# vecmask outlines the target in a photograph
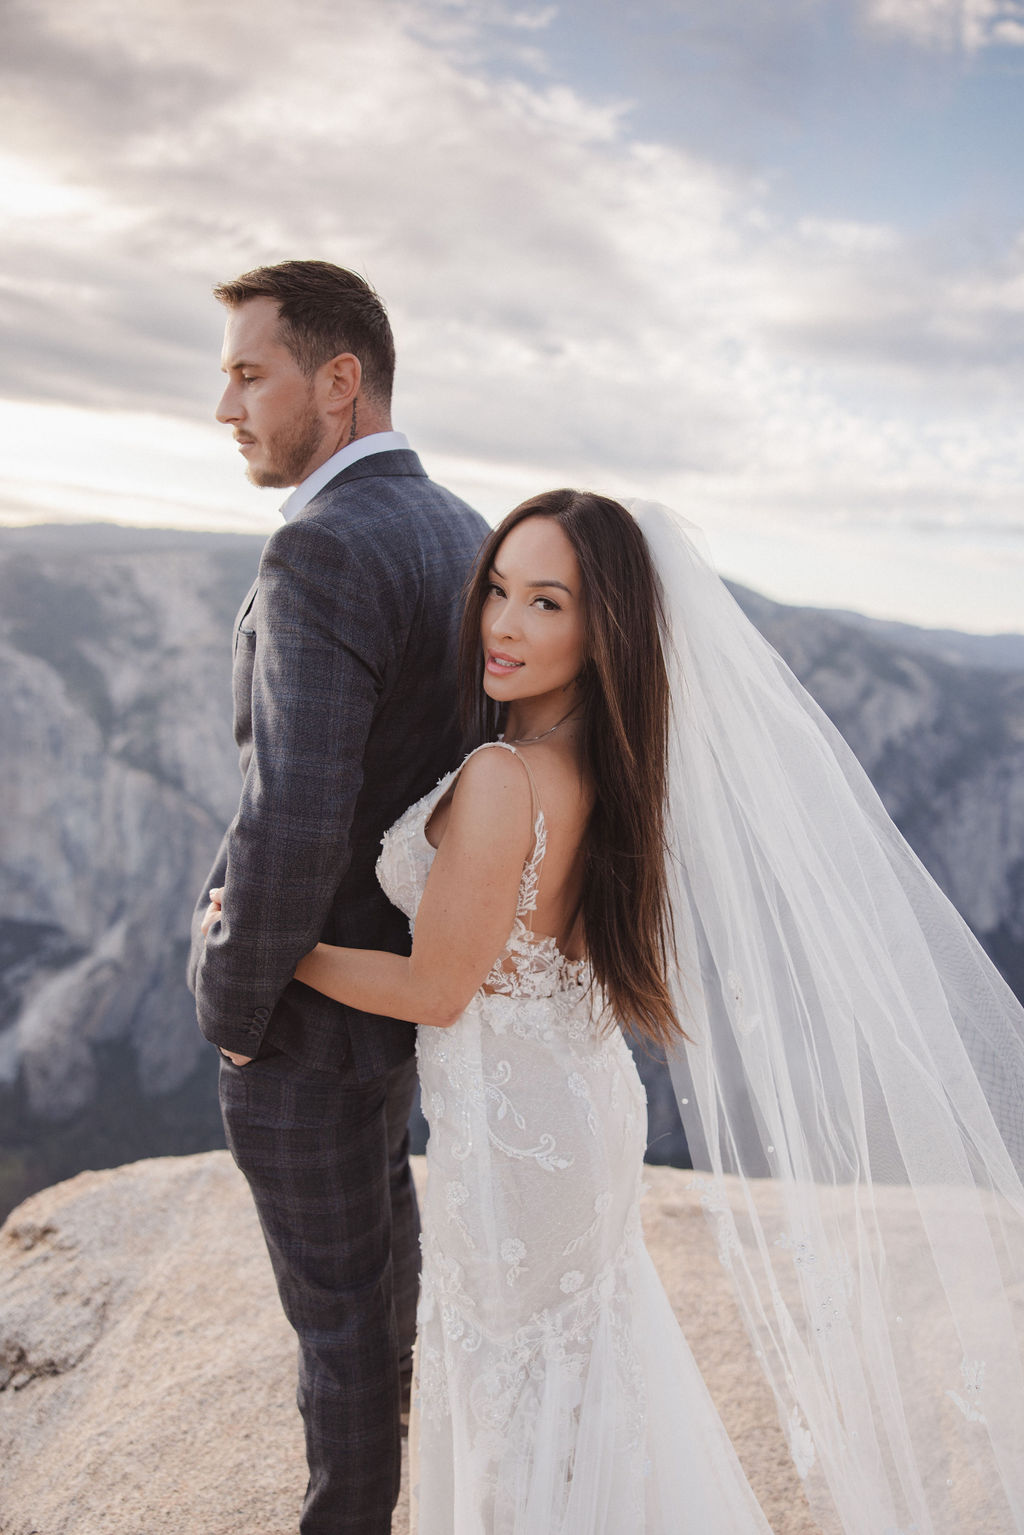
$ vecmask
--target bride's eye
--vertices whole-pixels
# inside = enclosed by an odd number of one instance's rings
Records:
[[[485,591],[485,597],[498,596],[505,596],[504,590],[495,582],[489,582]]]
[[[556,612],[561,611],[560,605],[552,599],[542,596],[535,598],[535,605],[540,605],[543,611],[552,611]]]

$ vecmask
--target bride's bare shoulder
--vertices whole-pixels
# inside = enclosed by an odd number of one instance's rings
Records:
[[[480,746],[468,756],[459,771],[453,786],[456,792],[466,792],[489,788],[500,791],[507,785],[515,794],[515,785],[528,795],[527,776],[521,763],[516,760],[519,753],[503,743],[496,741]]]
[[[465,760],[447,791],[434,808],[425,828],[427,839],[435,848],[439,848],[453,826],[457,840],[499,837],[515,846],[522,841],[524,847],[532,835],[533,816],[529,782],[522,763],[515,760],[515,754],[498,743],[490,743],[474,752]]]
[[[532,846],[536,808],[542,809],[548,830],[577,837],[593,805],[593,792],[573,752],[545,750],[539,745],[517,745],[513,748],[502,743],[490,743],[467,758],[455,782],[450,803],[453,822],[457,820],[462,834],[499,836],[517,848]]]
[[[491,743],[468,756],[452,787],[451,803],[453,812],[463,823],[471,821],[502,829],[514,838],[521,832],[524,839],[529,837],[532,821],[530,784],[522,763],[516,760],[516,753],[498,743]]]
[[[516,751],[527,767],[550,829],[560,823],[574,826],[587,819],[593,806],[594,794],[592,782],[581,761],[580,755],[570,743],[540,742],[517,746]]]

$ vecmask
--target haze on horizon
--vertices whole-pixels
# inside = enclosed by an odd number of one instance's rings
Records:
[[[400,355],[395,417],[434,474],[494,517],[537,488],[568,482],[671,501],[703,527],[722,571],[776,599],[980,632],[1024,631],[1024,179],[1024,2],[1007,0],[653,0],[625,9],[607,0],[374,0],[292,0],[248,14],[222,0],[12,0],[0,63],[8,132],[0,169],[6,255],[0,289],[7,338],[0,366],[0,522],[89,519],[269,532],[280,496],[247,487],[227,432],[213,423],[221,324],[211,283],[261,262],[315,254],[365,271],[392,312]]]

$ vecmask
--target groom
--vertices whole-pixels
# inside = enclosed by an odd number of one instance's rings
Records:
[[[382,832],[458,760],[455,664],[459,593],[487,526],[468,506],[430,480],[389,417],[395,346],[380,298],[359,276],[324,262],[293,261],[255,270],[214,290],[227,312],[222,368],[228,379],[216,416],[229,425],[255,485],[295,488],[282,507],[284,522],[265,545],[258,577],[235,621],[233,669],[234,727],[243,772],[240,805],[220,849],[195,916],[190,970],[201,1031],[221,1051],[221,1101],[229,1147],[251,1186],[284,1308],[299,1337],[299,1405],[305,1429],[309,1479],[300,1526],[303,1535],[387,1535],[398,1490],[400,1392],[408,1390],[418,1274],[418,1217],[408,1161],[407,1123],[414,1089],[413,1026],[341,1005],[291,979],[295,965],[317,942],[409,952],[408,922],[383,896],[373,874]]]

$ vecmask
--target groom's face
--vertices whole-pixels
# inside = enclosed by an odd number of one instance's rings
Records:
[[[273,299],[258,297],[228,311],[221,367],[229,378],[216,413],[218,421],[231,425],[235,440],[247,463],[247,477],[258,486],[284,487],[297,485],[329,455],[327,421],[317,406],[315,383],[304,374],[281,339],[278,306]]]

